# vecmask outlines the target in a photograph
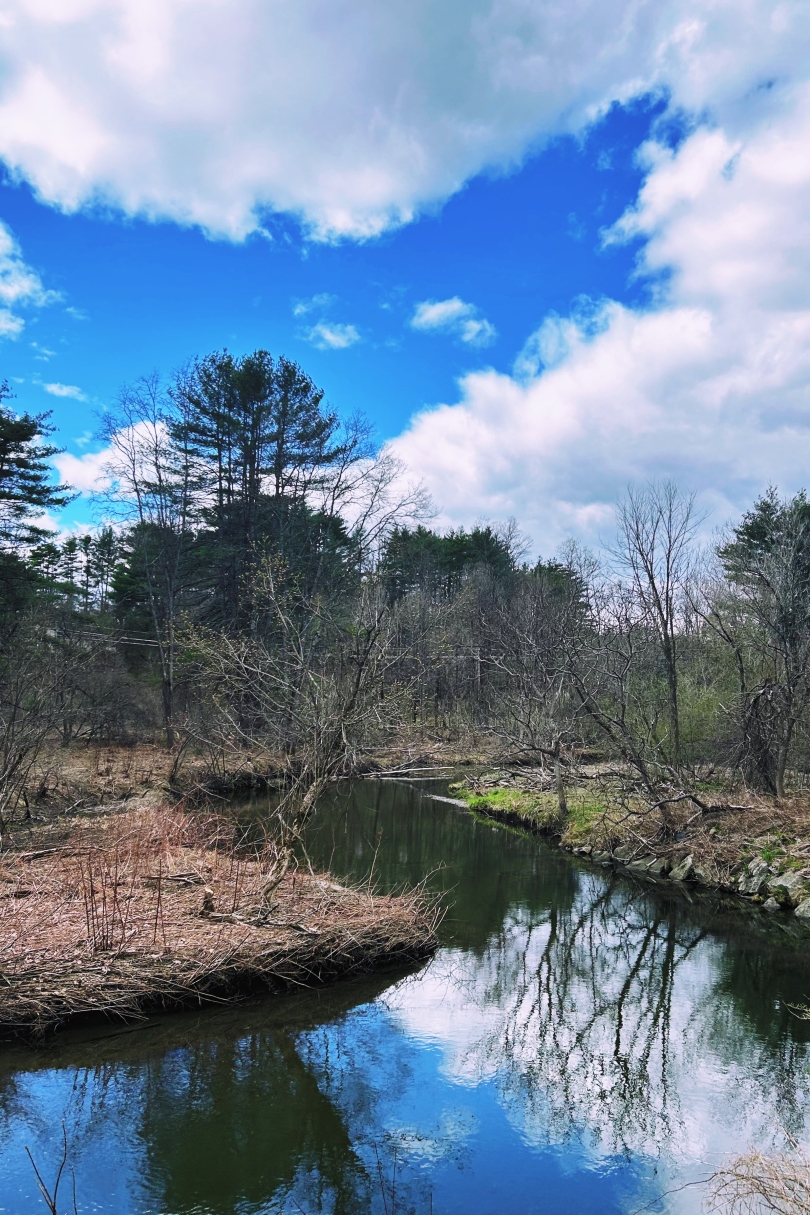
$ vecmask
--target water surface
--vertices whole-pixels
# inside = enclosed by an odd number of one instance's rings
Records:
[[[532,838],[483,823],[414,786],[366,782],[338,795],[320,811],[307,843],[312,856],[340,876],[372,880],[385,890],[426,878],[448,905],[438,956],[412,973],[394,972],[234,1008],[160,1017],[137,1027],[70,1032],[42,1053],[7,1050],[0,1056],[0,1212],[18,1215],[44,1210],[24,1148],[27,1143],[48,1178],[54,1173],[65,1123],[79,1211],[136,1215],[399,1212],[630,1215],[641,1208],[683,1214],[701,1210],[701,1180],[726,1154],[748,1146],[783,1146],[785,1133],[807,1143],[809,1025],[796,1019],[788,1006],[810,995],[809,937],[705,899],[690,901],[577,862]],[[73,1209],[69,1177],[59,1211]]]

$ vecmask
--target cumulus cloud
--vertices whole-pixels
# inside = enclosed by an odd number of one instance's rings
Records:
[[[463,343],[475,347],[484,347],[490,345],[498,337],[495,327],[487,320],[479,316],[476,307],[456,297],[441,301],[423,301],[417,305],[410,324],[413,329],[424,331],[434,331],[450,333],[458,337]]]
[[[306,331],[306,340],[320,350],[336,350],[345,349],[361,341],[361,335],[355,325],[332,322],[320,321]]]
[[[68,385],[56,382],[50,383],[43,383],[42,387],[49,394],[59,398],[69,398],[81,401],[86,401],[85,395],[78,386],[72,385]]]
[[[516,0],[359,0],[337,7],[329,0],[299,0],[294,4],[268,4],[263,0],[8,0],[0,24],[0,156],[17,176],[31,182],[42,199],[70,211],[99,201],[135,214],[200,225],[207,233],[238,239],[261,227],[267,209],[298,214],[315,238],[370,237],[443,200],[484,169],[509,168],[550,135],[580,130],[611,105],[654,90],[668,91],[676,108],[745,111],[757,87],[783,79],[808,59],[808,24],[805,0],[613,0],[570,0],[565,4],[532,4]]]
[[[790,492],[807,484],[810,465],[810,158],[810,84],[798,80],[748,99],[748,123],[697,126],[675,151],[654,141],[642,150],[647,175],[636,203],[605,237],[607,242],[642,237],[639,269],[663,283],[651,308],[633,310],[607,299],[566,317],[550,316],[528,340],[510,375],[489,371],[469,375],[462,381],[460,401],[420,413],[395,444],[398,455],[421,473],[443,509],[445,522],[471,521],[480,515],[518,517],[546,553],[570,530],[593,539],[612,522],[611,506],[628,482],[669,475],[698,490],[717,523],[740,510],[771,480]]]
[[[9,228],[0,221],[0,336],[16,337],[24,328],[24,319],[18,314],[21,307],[42,307],[59,298],[56,294],[45,289],[38,274],[25,263],[19,245]]]
[[[67,452],[63,452],[53,457],[53,461],[58,471],[61,480],[67,483],[80,492],[89,494],[101,491],[109,485],[109,477],[105,470],[111,458],[111,452],[108,447],[98,452],[89,452],[79,457]]]

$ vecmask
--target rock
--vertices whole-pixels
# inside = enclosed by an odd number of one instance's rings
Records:
[[[810,920],[810,898],[807,898],[798,904],[795,910],[795,913],[798,918],[806,920]]]
[[[771,878],[768,883],[769,892],[783,902],[788,901],[792,903],[798,903],[802,901],[806,891],[807,877],[806,872],[793,870]]]
[[[780,910],[780,905],[775,898],[769,897],[763,905],[763,910],[770,912],[774,912]]]
[[[592,853],[592,857],[595,861],[608,862],[610,861],[610,853],[603,851],[595,851]]]
[[[771,875],[768,865],[761,861],[749,863],[748,870],[740,878],[738,886],[739,893],[746,895],[756,895],[762,893],[767,885]]]
[[[694,867],[693,856],[690,854],[671,869],[670,876],[672,880],[681,882],[689,880],[694,876]]]
[[[575,855],[586,856],[590,856],[592,853],[592,847],[588,845],[574,847],[573,851]]]
[[[648,873],[656,877],[665,877],[670,873],[671,867],[671,862],[669,858],[654,858],[652,864],[648,866]]]
[[[703,866],[699,865],[693,865],[692,878],[696,881],[703,885],[712,886],[716,884],[716,880],[714,875],[710,870]]]
[[[649,854],[628,862],[627,863],[627,868],[634,871],[647,871],[650,865],[654,864],[656,859],[653,855]]]
[[[628,846],[624,845],[614,850],[613,854],[615,858],[623,862],[625,862],[631,857],[633,849]]]

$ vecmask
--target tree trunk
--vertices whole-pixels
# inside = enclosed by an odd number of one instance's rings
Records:
[[[173,689],[171,680],[164,676],[162,680],[162,694],[164,717],[164,725],[166,736],[166,744],[167,750],[172,750],[175,742],[175,734],[173,724]]]
[[[794,725],[793,720],[787,723],[784,735],[777,752],[775,777],[776,795],[779,800],[785,796],[785,775]]]
[[[554,740],[554,774],[558,803],[559,814],[564,817],[567,813],[567,807],[561,761],[560,758],[560,738]]]

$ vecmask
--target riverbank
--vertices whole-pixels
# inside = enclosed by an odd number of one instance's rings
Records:
[[[437,907],[419,891],[392,896],[341,886],[321,874],[290,872],[278,880],[272,848],[259,852],[234,846],[232,825],[212,815],[191,814],[146,800],[52,824],[0,856],[0,1035],[36,1037],[78,1018],[93,1016],[129,1018],[160,1009],[236,999],[250,992],[316,985],[383,966],[407,963],[428,956],[436,946]]]
[[[619,868],[651,881],[689,885],[722,892],[762,907],[765,912],[793,916],[810,927],[810,802],[806,796],[795,796],[778,802],[744,793],[733,800],[715,793],[706,811],[696,811],[695,803],[685,798],[653,811],[618,796],[609,781],[594,777],[566,789],[564,812],[547,772],[502,767],[451,785],[452,796],[475,812],[503,824],[530,830],[555,840],[562,848],[595,863]],[[666,831],[661,814],[667,813]]]

